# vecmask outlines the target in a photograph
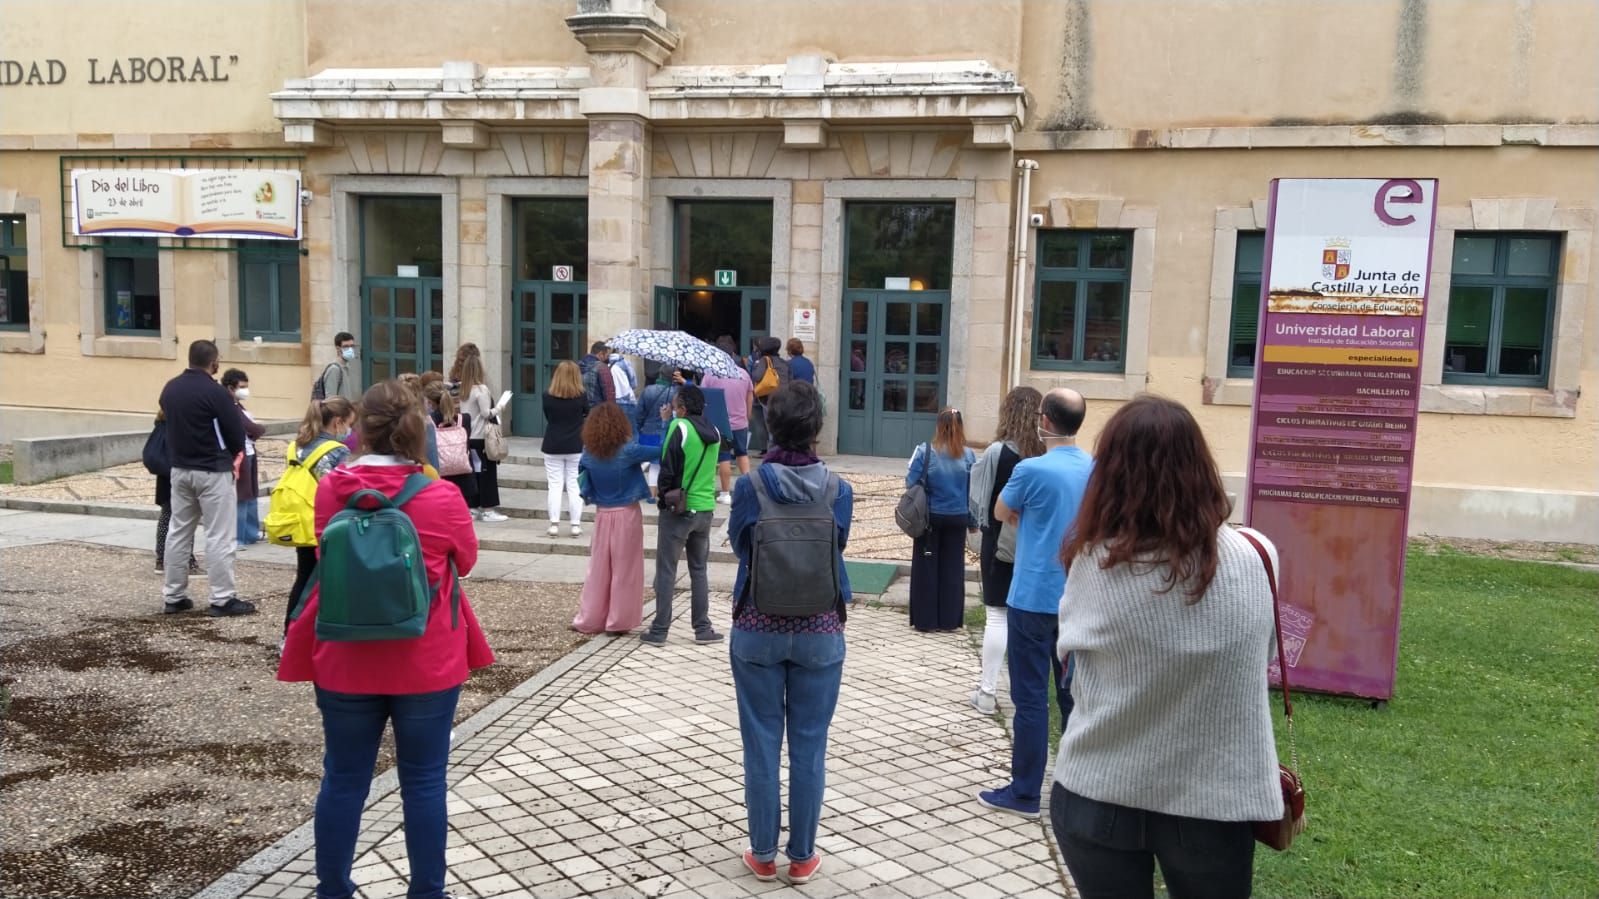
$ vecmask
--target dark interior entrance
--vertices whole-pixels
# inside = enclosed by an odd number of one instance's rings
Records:
[[[670,329],[680,330],[713,344],[724,335],[732,337],[741,355],[749,353],[752,339],[769,335],[769,291],[765,287],[716,290],[696,287],[684,288],[658,288],[656,292],[656,317],[660,325]]]

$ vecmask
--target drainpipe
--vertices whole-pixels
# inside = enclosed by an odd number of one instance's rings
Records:
[[[1021,362],[1024,349],[1021,345],[1022,335],[1022,318],[1027,293],[1024,279],[1027,268],[1028,249],[1031,243],[1030,212],[1030,179],[1033,172],[1038,169],[1038,163],[1030,159],[1018,159],[1015,164],[1020,173],[1018,200],[1016,239],[1013,254],[1013,265],[1009,344],[1010,350],[1010,367],[1007,390],[1019,386],[1021,381]]]

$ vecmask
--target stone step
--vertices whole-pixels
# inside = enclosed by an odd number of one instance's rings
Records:
[[[477,527],[480,549],[507,552],[585,556],[589,554],[594,532],[593,522],[586,516],[582,525],[583,533],[577,537],[568,536],[570,524],[564,521],[560,525],[560,536],[549,537],[544,523],[531,524],[528,519],[514,518],[510,521],[497,523],[478,523]],[[737,558],[730,547],[722,543],[726,531],[720,524],[712,529],[710,560],[714,562],[737,563]],[[654,559],[656,555],[657,526],[648,520],[644,527],[644,544],[645,558]]]
[[[501,512],[513,518],[542,520],[547,521],[549,517],[547,505],[548,491],[542,487],[530,489],[507,487],[502,480],[500,492],[501,504],[499,508]],[[642,507],[645,523],[655,522],[659,516],[659,508],[652,502],[645,502]],[[714,511],[714,520],[719,528],[727,521],[729,507],[719,503]],[[596,509],[591,505],[584,508],[584,519],[591,521]],[[561,514],[564,520],[566,513],[564,505]]]

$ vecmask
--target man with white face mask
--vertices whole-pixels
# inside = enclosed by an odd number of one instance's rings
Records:
[[[1070,670],[1064,671],[1056,653],[1059,606],[1067,575],[1061,559],[1062,544],[1075,520],[1094,464],[1090,455],[1076,445],[1076,435],[1087,413],[1084,398],[1074,390],[1059,388],[1045,394],[1038,417],[1038,435],[1045,445],[1045,454],[1018,462],[995,504],[994,517],[1017,528],[1013,578],[1007,599],[1008,661],[1011,695],[1014,706],[1012,780],[1007,786],[978,793],[978,801],[988,808],[1037,819],[1049,749],[1049,686],[1052,681],[1064,724],[1071,712]]]
[[[337,355],[336,360],[326,366],[313,385],[311,399],[321,400],[331,396],[341,396],[353,403],[359,399],[358,386],[351,373],[351,366],[356,357],[356,344],[354,336],[348,332],[339,332],[334,339]]]

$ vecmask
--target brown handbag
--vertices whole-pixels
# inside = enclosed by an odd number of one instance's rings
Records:
[[[1255,548],[1265,567],[1272,594],[1281,684],[1292,767],[1279,765],[1279,778],[1284,804],[1284,813],[1280,819],[1252,822],[1254,836],[1257,841],[1277,851],[1285,851],[1305,828],[1305,795],[1301,781],[1296,771],[1298,764],[1292,725],[1292,710],[1285,649],[1283,644],[1277,578],[1269,553],[1257,538],[1246,530],[1239,530],[1240,534]]]

